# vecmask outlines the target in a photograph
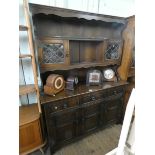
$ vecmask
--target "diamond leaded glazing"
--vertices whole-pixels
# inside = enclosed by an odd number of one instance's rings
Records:
[[[111,42],[113,43],[109,43],[109,44],[106,51],[105,55],[105,59],[109,59],[107,60],[112,59],[119,59],[119,43],[117,42]]]
[[[42,63],[45,63],[43,64],[48,63],[48,64],[51,63],[55,64],[58,63],[64,63],[64,57],[65,53],[64,52],[64,48],[63,44],[44,44],[43,49],[43,58]]]

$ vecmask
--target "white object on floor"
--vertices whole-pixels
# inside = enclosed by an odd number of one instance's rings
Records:
[[[106,154],[107,155],[128,155],[135,154],[134,150],[135,148],[134,137],[133,139],[134,135],[134,122],[131,124],[132,117],[133,115],[135,104],[135,89],[133,89],[127,105],[125,114],[122,128],[119,141],[118,146],[118,147],[111,151]],[[126,145],[126,141],[127,142],[131,145],[131,148]],[[127,139],[129,133],[129,137],[127,141]],[[130,129],[130,123],[131,125],[131,130]],[[131,139],[132,137],[132,141]]]

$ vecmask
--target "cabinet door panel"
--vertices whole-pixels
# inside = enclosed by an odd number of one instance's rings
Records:
[[[56,40],[51,38],[49,39],[46,38],[46,39],[41,40],[41,42],[38,51],[38,57],[41,69],[45,69],[53,67],[63,67],[65,64],[66,66],[70,64],[69,46],[69,41],[67,40]]]
[[[76,118],[76,110],[68,110],[61,112],[57,114],[54,116],[56,128],[57,127],[67,124],[65,123],[70,123],[74,122],[74,121]]]
[[[58,112],[55,114],[51,116],[52,117],[48,119],[48,123],[49,127],[48,128],[49,136],[51,137],[52,141],[52,143],[53,145],[64,142],[64,141],[74,138],[76,135],[77,125],[76,121],[77,113],[77,109],[68,109],[61,112]]]
[[[76,129],[75,128],[75,124],[73,123],[68,123],[70,124],[66,124],[63,126],[57,127],[56,129],[56,133],[57,137],[56,138],[58,142],[65,141],[73,138],[74,136],[75,138]]]
[[[121,98],[115,99],[117,98],[110,100],[105,102],[105,122],[107,123],[114,122],[118,121],[122,106],[122,100]]]
[[[84,121],[84,127],[85,133],[89,132],[96,129],[99,125],[99,113],[97,113],[95,114],[90,117],[86,117]]]
[[[100,102],[92,103],[91,101],[90,105],[85,107],[84,112],[84,113],[86,117],[95,113],[98,113],[99,111]],[[92,105],[91,106],[91,104],[92,104]]]
[[[85,106],[83,110],[83,114],[82,123],[83,133],[86,133],[90,131],[94,130],[99,126],[100,118],[100,106],[102,102],[101,101],[101,100],[97,101],[94,101],[87,103],[84,104]]]
[[[121,59],[122,51],[123,41],[121,40],[108,40],[104,42],[105,46],[104,57],[104,63],[108,65],[113,64],[119,64],[121,63]]]

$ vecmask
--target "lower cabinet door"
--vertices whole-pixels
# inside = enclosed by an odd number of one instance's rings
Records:
[[[100,109],[101,101],[93,101],[89,103],[84,104],[86,105],[83,109],[82,124],[83,135],[84,134],[92,131],[98,128],[100,123]]]
[[[103,119],[105,119],[105,123],[108,124],[119,121],[121,113],[122,107],[122,95],[115,95],[117,96],[112,96],[109,100],[105,101],[105,109],[104,107],[105,111],[105,115],[104,113],[105,118]]]
[[[51,117],[48,121],[48,127],[51,144],[51,145],[55,145],[60,144],[64,142],[74,138],[75,136],[76,138],[77,123],[76,119],[77,111],[76,109],[69,109],[61,112],[58,112]]]
[[[84,120],[84,133],[87,133],[92,131],[98,128],[99,124],[99,113],[95,113],[97,114],[94,114],[90,116],[86,116]]]

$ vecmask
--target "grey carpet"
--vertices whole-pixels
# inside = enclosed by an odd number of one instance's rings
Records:
[[[117,147],[121,130],[122,125],[114,125],[101,131],[97,132],[82,139],[76,142],[70,144],[64,147],[57,151],[56,151],[54,155],[103,155],[115,148]],[[42,155],[40,151],[36,151],[36,152],[30,154],[33,155]],[[49,147],[45,153],[45,155],[50,155],[50,152]]]

